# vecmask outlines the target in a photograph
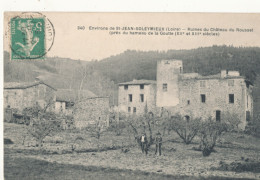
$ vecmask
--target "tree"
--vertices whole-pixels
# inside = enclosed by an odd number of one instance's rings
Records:
[[[223,119],[225,123],[226,123],[230,126],[228,127],[232,129],[229,130],[237,130],[235,131],[239,130],[239,124],[240,124],[242,123],[241,118],[239,118],[238,114],[234,113],[230,113],[228,111],[225,115],[225,118]]]
[[[218,122],[211,118],[210,118],[206,121],[204,121],[200,123],[199,132],[199,136],[201,141],[200,144],[200,148],[202,151],[203,156],[209,156],[213,151],[216,144],[217,140],[223,133],[228,131],[228,126],[226,123]]]
[[[27,126],[27,134],[32,137],[36,140],[36,146],[42,148],[44,140],[47,136],[53,136],[58,133],[61,129],[61,121],[59,121],[54,113],[50,112],[46,112],[47,109],[50,105],[50,103],[46,103],[48,104],[43,108],[39,106],[35,106],[30,108],[26,108],[23,110],[23,114],[31,117],[30,123],[31,124]]]
[[[43,145],[43,141],[45,137],[50,136],[54,136],[60,129],[60,122],[56,121],[58,120],[53,119],[37,118],[38,119],[33,119],[33,124],[27,128],[28,132],[32,137],[36,139],[37,143],[36,146],[38,146],[41,148]]]
[[[133,133],[135,140],[140,147],[141,147],[141,142],[140,138],[142,133],[148,134],[147,137],[147,150],[148,152],[151,146],[154,142],[153,134],[156,130],[157,126],[155,126],[155,121],[156,119],[152,113],[150,112],[151,113],[146,113],[142,116],[134,115],[130,116],[129,115],[127,120],[128,126],[128,128],[130,128],[132,133]]]
[[[168,128],[176,132],[183,141],[186,144],[190,144],[194,138],[197,134],[199,130],[200,119],[198,118],[191,119],[189,116],[184,117],[179,114],[175,114],[177,115],[171,117],[171,118],[166,119],[167,121],[165,124]]]

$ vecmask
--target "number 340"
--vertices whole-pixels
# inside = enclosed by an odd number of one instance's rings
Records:
[[[77,29],[80,30],[85,30],[85,26],[77,26]]]

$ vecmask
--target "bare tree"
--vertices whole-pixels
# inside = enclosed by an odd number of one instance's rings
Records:
[[[145,115],[141,116],[134,115],[130,116],[129,115],[127,120],[128,128],[130,128],[132,133],[133,133],[135,140],[140,147],[141,147],[141,140],[140,138],[143,133],[148,134],[147,137],[147,142],[148,140],[146,147],[148,149],[146,149],[148,152],[152,144],[154,144],[154,140],[153,135],[156,130],[157,126],[155,126],[155,119],[156,119],[152,113],[145,113]]]
[[[186,144],[190,144],[194,138],[197,134],[199,130],[200,119],[198,118],[191,119],[190,117],[184,117],[179,114],[175,114],[177,115],[171,117],[171,118],[166,119],[166,123],[164,123],[164,126],[168,127],[171,130],[175,131],[183,141]]]
[[[48,136],[52,136],[58,133],[61,129],[61,122],[57,119],[55,114],[51,112],[46,112],[47,106],[50,106],[49,103],[43,108],[37,106],[30,108],[26,108],[23,113],[31,116],[31,121],[29,126],[27,126],[27,134],[32,137],[36,140],[36,146],[42,148],[44,139]]]
[[[33,125],[28,127],[28,134],[29,134],[34,138],[35,138],[37,142],[37,146],[38,146],[41,148],[43,145],[43,140],[48,136],[54,136],[60,129],[60,123],[55,120],[42,118],[37,118],[39,119],[33,119]]]
[[[223,133],[228,131],[228,125],[225,123],[218,122],[214,120],[211,118],[210,118],[206,121],[204,121],[200,123],[199,134],[201,140],[200,147],[200,148],[202,151],[203,156],[209,156],[213,151],[216,144],[217,140]]]
[[[80,94],[83,87],[83,84],[86,79],[88,76],[88,75],[92,73],[92,70],[90,66],[90,68],[87,66],[83,66],[83,67],[79,69],[80,77],[80,83],[78,93],[78,98],[80,98],[80,95],[82,94]]]

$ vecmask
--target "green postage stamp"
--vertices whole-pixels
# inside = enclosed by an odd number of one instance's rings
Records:
[[[37,19],[29,18],[24,18],[26,19],[18,18],[14,18],[12,19],[11,20],[11,37],[12,55],[12,59],[33,59],[43,57],[42,55],[45,53],[45,22],[44,18],[35,18]]]
[[[22,14],[22,16],[18,16],[11,18],[10,23],[10,31],[11,37],[10,41],[11,51],[11,60],[36,59],[44,59],[46,54],[51,47],[53,43],[54,35],[54,29],[51,23],[46,17],[39,13],[30,13],[30,15],[26,14],[26,15]],[[48,40],[53,42],[47,42]]]

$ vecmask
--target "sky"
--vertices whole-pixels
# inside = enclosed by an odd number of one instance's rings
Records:
[[[53,25],[55,32],[54,42],[52,48],[46,55],[50,57],[57,56],[67,58],[77,59],[89,61],[94,59],[98,60],[121,53],[128,49],[133,50],[149,51],[151,50],[166,51],[170,49],[190,49],[215,45],[251,46],[260,46],[260,14],[210,13],[73,13],[57,12],[55,13],[47,12],[42,13],[50,20]],[[184,35],[160,35],[160,30],[158,35],[154,35],[154,30],[152,35],[148,35],[148,30],[146,35],[123,35],[122,27],[141,27],[155,27],[164,28],[163,33],[174,33],[177,31],[165,31],[167,27],[170,28],[180,28],[180,32],[184,32]],[[8,25],[12,17],[20,13],[6,12],[4,22],[5,33],[4,40],[4,50],[10,52],[9,39],[10,39]],[[186,33],[191,33],[196,31],[188,31],[188,28],[203,29],[195,32],[205,33],[204,28],[209,29],[208,33],[219,33],[219,36],[186,35]],[[110,30],[110,27],[120,27],[120,35],[112,35],[109,33],[117,30]],[[89,30],[90,25],[92,27],[108,27],[108,30]],[[211,31],[211,28],[215,28],[227,29],[228,32]],[[247,29],[254,32],[238,32],[235,28],[243,29]],[[229,32],[229,28],[234,28],[235,32]],[[138,32],[135,28],[132,32]]]

